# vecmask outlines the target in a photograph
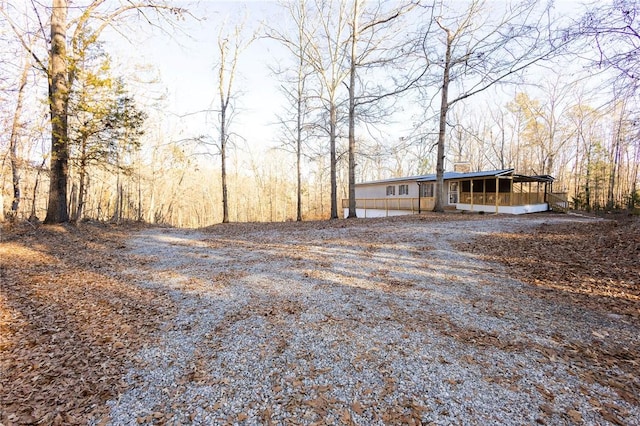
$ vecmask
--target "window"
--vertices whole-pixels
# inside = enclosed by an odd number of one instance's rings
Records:
[[[391,185],[386,187],[386,194],[387,196],[391,195],[395,195],[395,186]]]
[[[409,191],[408,186],[408,184],[403,184],[405,185],[399,185],[399,195],[408,195]]]
[[[434,184],[432,183],[422,183],[420,186],[420,196],[423,197],[433,197],[434,195]]]

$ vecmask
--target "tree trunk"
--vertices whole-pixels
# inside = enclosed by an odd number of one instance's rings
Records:
[[[333,99],[331,99],[329,108],[330,108],[329,114],[330,146],[330,158],[331,202],[331,208],[330,219],[338,219],[337,204],[337,174],[336,141],[336,129],[337,115],[335,103]]]
[[[591,188],[590,184],[591,176],[591,145],[588,146],[586,159],[587,161],[586,165],[585,188],[585,203],[586,211],[591,211]]]
[[[304,90],[303,83],[303,71],[304,59],[303,55],[300,55],[300,60],[298,72],[297,103],[297,119],[296,162],[297,186],[297,221],[302,221],[302,200],[301,177],[301,160],[302,138],[302,129],[303,99],[302,99]]]
[[[116,180],[116,198],[114,204],[114,210],[113,214],[111,218],[111,221],[115,223],[119,223],[120,211],[119,213],[120,200],[119,198],[121,193],[120,188],[121,188],[120,177],[120,173],[118,172]]]
[[[39,183],[41,171],[45,168],[46,160],[45,158],[38,169],[36,176],[33,190],[33,194],[31,206],[31,212],[28,220],[31,222],[36,222],[38,219],[36,213],[37,191]]]
[[[227,182],[226,163],[226,106],[224,101],[222,99],[221,118],[220,140],[221,156],[221,179],[222,193],[223,215],[222,223],[229,223],[228,200]]]
[[[78,198],[76,211],[72,221],[76,222],[76,223],[82,219],[83,211],[85,202],[86,192],[87,192],[86,187],[87,174],[86,171],[86,163],[83,158],[80,165],[79,176],[79,181]]]
[[[68,102],[68,92],[66,46],[66,24],[67,0],[53,0],[53,5],[51,17],[51,38],[49,84],[49,99],[51,122],[51,163],[49,196],[47,212],[45,223],[60,223],[69,221],[67,203],[68,157],[69,157],[68,146],[67,118]]]
[[[450,31],[446,29],[447,35],[447,42],[444,67],[439,120],[439,127],[437,149],[436,180],[434,212],[443,212],[445,199],[444,176],[445,146],[446,126],[446,120],[449,106],[448,101],[448,89],[450,78],[451,46],[453,38]]]
[[[138,223],[143,221],[142,200],[141,179],[140,162],[141,161],[138,155],[138,167],[139,165],[137,180],[137,186],[138,206],[137,219]]]
[[[72,182],[71,188],[71,192],[69,195],[69,206],[68,208],[70,217],[70,221],[75,222],[75,218],[77,213],[78,193],[78,186],[76,182]]]
[[[356,55],[358,35],[358,14],[359,0],[355,0],[353,7],[352,34],[351,39],[350,66],[349,99],[348,134],[348,197],[349,201],[348,212],[348,218],[357,218],[355,186],[355,149],[356,145],[355,138],[355,95],[356,73]]]
[[[12,173],[13,195],[13,199],[11,205],[11,217],[16,218],[18,213],[21,196],[20,181],[21,181],[19,160],[18,157],[18,146],[20,123],[24,99],[24,89],[26,86],[28,75],[31,64],[29,60],[25,60],[24,66],[20,78],[18,93],[11,130],[10,139],[10,161]]]
[[[607,196],[607,209],[613,209],[616,203],[614,193],[616,181],[618,170],[618,166],[620,154],[620,144],[622,136],[622,128],[623,122],[624,108],[623,106],[620,114],[620,118],[618,122],[617,131],[614,137],[615,139],[613,148],[611,170],[609,178]]]

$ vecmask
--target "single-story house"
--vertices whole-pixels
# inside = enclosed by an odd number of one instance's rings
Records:
[[[513,169],[472,172],[444,172],[445,197],[444,202],[445,209],[494,213],[521,214],[546,211],[552,209],[567,210],[566,194],[554,194],[552,188],[554,178],[547,175],[529,175],[516,174]],[[379,217],[417,213],[431,211],[435,204],[435,194],[436,174],[429,174],[359,183],[355,185],[356,197],[356,212],[358,217]],[[349,199],[343,199],[343,206],[345,218],[348,214]]]

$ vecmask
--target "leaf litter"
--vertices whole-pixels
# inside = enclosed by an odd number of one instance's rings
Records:
[[[534,215],[523,217],[427,214],[413,217],[330,222],[219,225],[199,231],[136,228],[126,229],[93,224],[77,227],[46,227],[8,231],[0,244],[2,283],[0,295],[0,424],[359,424],[635,424],[639,423],[637,265],[625,250],[637,243],[637,224],[596,222],[564,216]],[[586,244],[589,238],[607,250],[612,268],[602,266],[602,252]],[[560,279],[577,276],[576,284]]]

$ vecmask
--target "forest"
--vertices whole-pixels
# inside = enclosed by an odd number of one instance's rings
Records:
[[[297,221],[343,217],[341,200],[349,200],[349,217],[355,216],[355,183],[369,180],[430,173],[437,173],[436,199],[442,197],[442,174],[457,162],[469,162],[473,171],[512,168],[521,173],[555,176],[554,190],[567,193],[572,209],[590,211],[637,210],[640,203],[640,152],[638,96],[640,29],[640,5],[634,0],[581,2],[443,0],[366,1],[362,0],[293,0],[277,2],[200,2],[152,0],[26,0],[22,2],[0,2],[0,118],[4,130],[0,135],[0,220],[25,220],[58,223],[92,220],[116,222],[135,221],[184,227],[202,227],[221,222]]]

